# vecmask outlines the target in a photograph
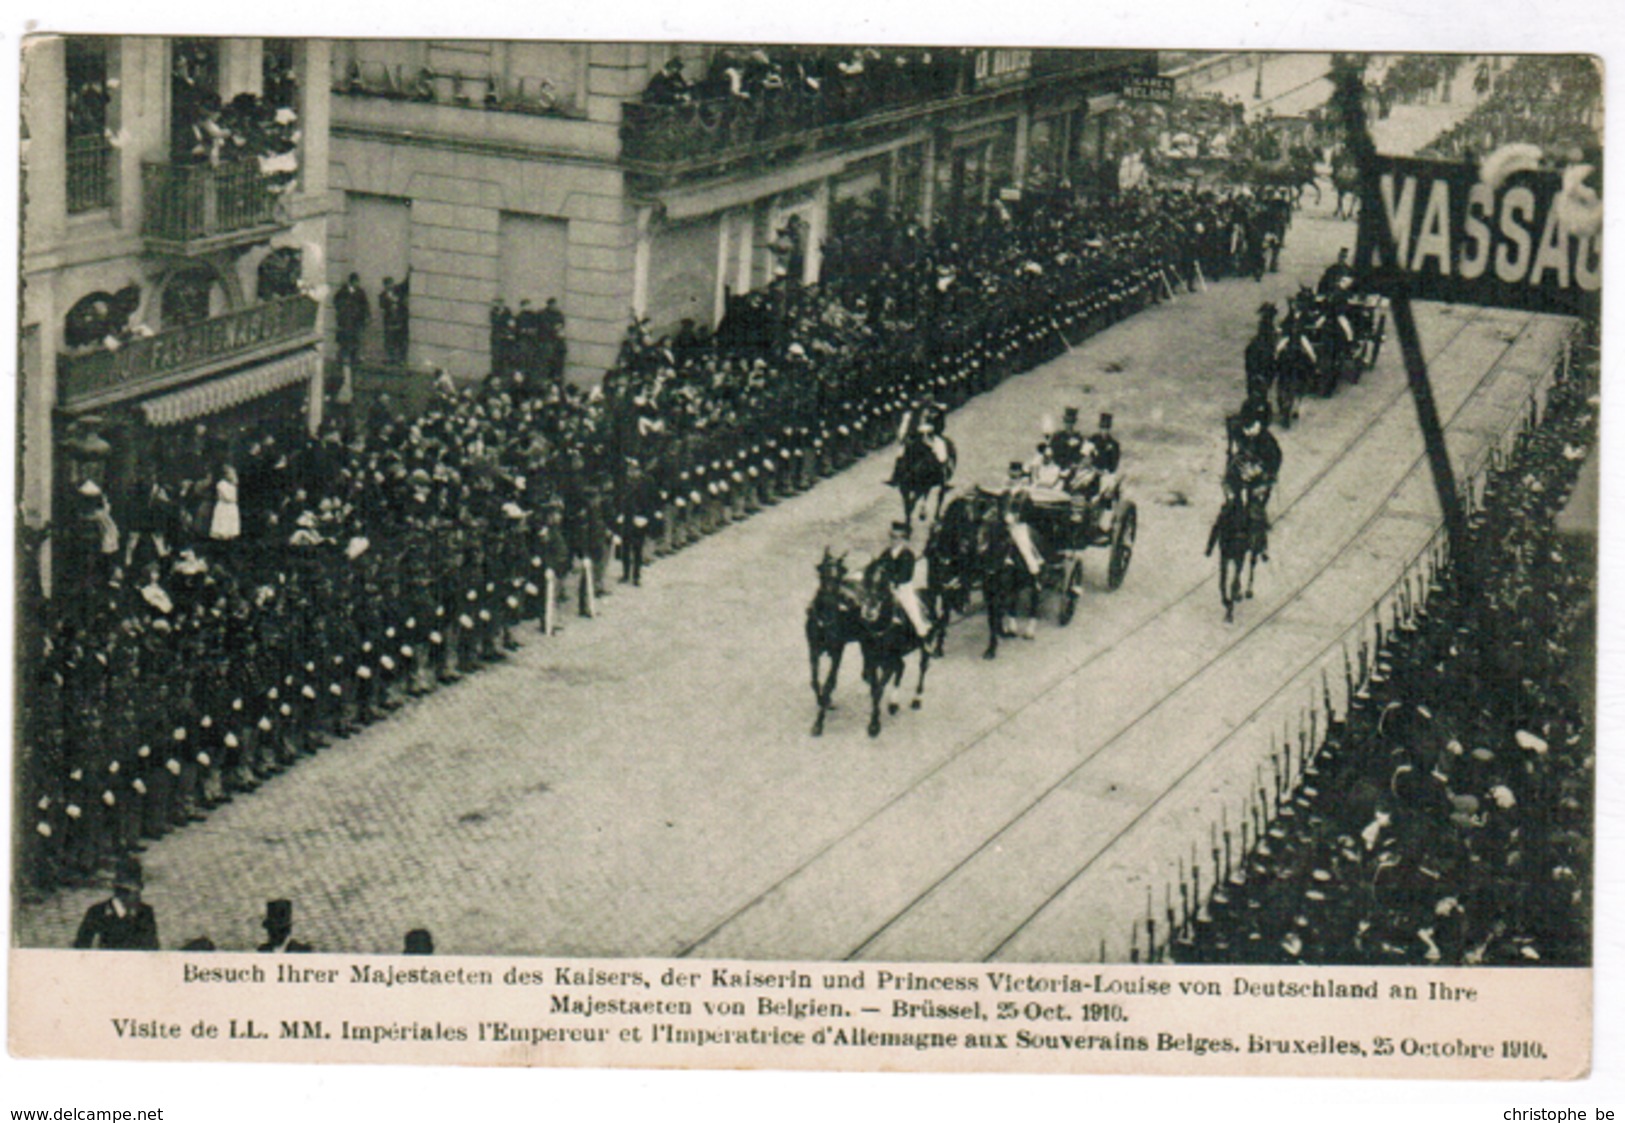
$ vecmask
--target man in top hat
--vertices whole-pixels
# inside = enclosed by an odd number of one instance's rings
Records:
[[[866,566],[864,576],[864,586],[871,590],[884,589],[890,593],[895,604],[899,607],[922,640],[929,634],[929,627],[913,584],[916,567],[916,557],[909,545],[910,525],[906,522],[894,522],[891,526],[888,547]]]
[[[1069,472],[1083,460],[1085,438],[1077,428],[1079,413],[1078,407],[1067,406],[1064,411],[1062,429],[1047,435],[1046,439],[1052,460],[1062,472]]]
[[[564,377],[567,354],[567,347],[565,339],[566,323],[564,314],[558,305],[557,298],[549,297],[537,317],[537,328],[539,335],[539,372],[546,385],[553,387],[561,385]]]
[[[292,933],[293,922],[291,901],[283,898],[267,901],[266,914],[261,924],[267,933],[267,942],[258,946],[258,952],[308,953],[314,950],[311,946],[293,938]]]
[[[347,385],[354,369],[359,364],[362,335],[370,317],[370,306],[358,273],[351,273],[344,284],[334,293],[333,300],[335,316],[338,359]]]
[[[1108,475],[1115,474],[1118,470],[1121,457],[1120,445],[1112,433],[1113,415],[1108,412],[1103,412],[1099,415],[1097,431],[1088,438],[1091,465],[1098,471]]]
[[[112,898],[89,907],[85,914],[72,945],[78,949],[127,950],[158,950],[159,944],[155,914],[152,908],[141,900],[143,877],[140,862],[131,856],[120,860],[115,875]]]
[[[406,275],[398,284],[390,277],[385,277],[379,296],[379,308],[383,331],[386,360],[391,364],[404,365],[407,360],[410,317],[409,300],[411,269],[409,266]]]

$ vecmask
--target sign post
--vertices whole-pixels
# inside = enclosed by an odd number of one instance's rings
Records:
[[[1390,294],[1391,310],[1430,467],[1454,557],[1465,558],[1466,518],[1459,496],[1408,293],[1401,291]],[[1345,135],[1359,169],[1362,199],[1360,217],[1362,243],[1373,236],[1384,261],[1399,261],[1395,240],[1384,215],[1375,147],[1367,128],[1363,100],[1363,80],[1359,67],[1345,64],[1335,73],[1336,100],[1345,125]]]

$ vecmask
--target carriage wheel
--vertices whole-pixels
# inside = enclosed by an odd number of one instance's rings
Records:
[[[1137,508],[1133,502],[1125,502],[1114,522],[1111,539],[1111,552],[1108,569],[1108,588],[1114,590],[1120,587],[1128,570],[1132,558],[1137,529]]]
[[[1074,617],[1081,593],[1083,582],[1083,569],[1081,559],[1074,556],[1069,558],[1063,570],[1061,586],[1062,600],[1058,613],[1058,623],[1062,626],[1068,625]]]

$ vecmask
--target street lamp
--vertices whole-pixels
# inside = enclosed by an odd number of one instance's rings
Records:
[[[1263,96],[1263,84],[1264,52],[1257,52],[1257,71],[1253,96],[1254,100],[1261,100]]]

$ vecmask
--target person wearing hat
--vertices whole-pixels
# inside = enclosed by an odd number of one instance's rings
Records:
[[[141,900],[143,873],[140,862],[131,856],[119,860],[115,874],[112,897],[90,907],[85,914],[75,936],[73,947],[79,949],[123,950],[159,950],[159,939],[154,909]]]
[[[1070,472],[1083,460],[1085,437],[1076,429],[1080,410],[1072,405],[1064,409],[1062,429],[1047,435],[1046,441],[1051,459],[1062,473]]]
[[[683,74],[684,64],[680,57],[672,57],[667,61],[662,70],[651,78],[642,95],[644,104],[672,106],[686,104],[692,100],[692,85]]]
[[[909,545],[910,525],[906,522],[892,522],[887,548],[867,564],[864,573],[864,587],[873,591],[886,590],[923,641],[929,634],[929,626],[914,586],[917,559]]]
[[[1275,377],[1275,357],[1280,340],[1280,333],[1276,321],[1277,309],[1273,301],[1260,304],[1258,311],[1258,324],[1254,336],[1244,351],[1245,384],[1248,399],[1265,401]]]
[[[385,277],[380,292],[378,302],[382,325],[386,360],[393,365],[404,365],[407,359],[410,317],[409,300],[411,269],[409,265],[405,277],[398,283],[391,277]]]
[[[267,902],[265,916],[261,924],[267,935],[267,941],[256,948],[259,952],[282,953],[307,953],[315,950],[310,946],[292,937],[293,909],[291,901],[284,899],[275,899]]]
[[[627,458],[626,473],[619,490],[619,509],[617,519],[617,531],[621,540],[622,582],[640,586],[645,543],[655,519],[658,503],[657,489],[636,458]]]
[[[344,284],[333,295],[336,330],[336,339],[341,378],[338,400],[344,405],[353,394],[353,376],[355,368],[359,366],[362,336],[371,316],[370,305],[357,273],[351,273]]]
[[[1265,509],[1278,476],[1283,457],[1279,445],[1269,430],[1262,410],[1253,402],[1243,407],[1239,420],[1239,429],[1233,436],[1231,453],[1226,468],[1223,483],[1226,500],[1240,502],[1244,507],[1256,504],[1261,511]],[[1260,561],[1268,561],[1268,519],[1264,516],[1260,530],[1263,540],[1258,547]]]
[[[1112,433],[1113,415],[1107,411],[1099,414],[1097,431],[1088,438],[1091,466],[1106,476],[1113,476],[1118,470],[1121,457],[1120,445]],[[1103,481],[1102,487],[1106,486],[1107,481]]]

